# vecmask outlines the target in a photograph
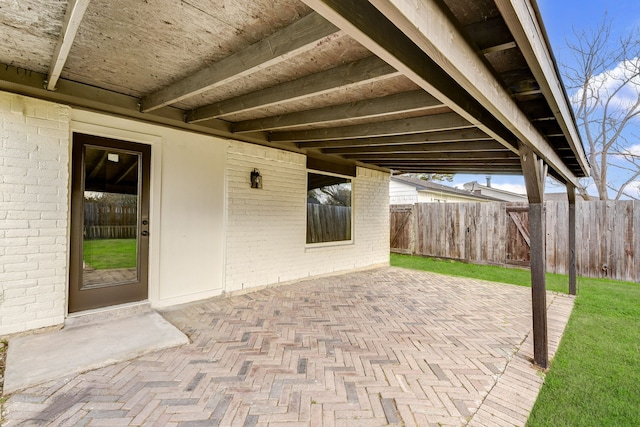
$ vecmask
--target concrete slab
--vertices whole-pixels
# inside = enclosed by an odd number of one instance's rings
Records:
[[[41,334],[15,337],[9,341],[4,384],[4,393],[9,394],[44,382],[69,376],[74,376],[80,373],[135,358],[144,354],[158,350],[179,346],[190,342],[186,336],[154,311],[150,311],[123,318],[109,319],[99,322],[68,326],[61,330]]]

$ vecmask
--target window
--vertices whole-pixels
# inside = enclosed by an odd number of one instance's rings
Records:
[[[309,172],[307,188],[307,235],[306,240],[307,244],[343,241],[351,241],[352,206],[352,185],[350,179],[338,176]]]

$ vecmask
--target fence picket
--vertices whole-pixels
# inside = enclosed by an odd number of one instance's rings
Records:
[[[392,221],[391,235],[402,235],[403,239],[395,239],[391,252],[408,253],[439,258],[455,259],[472,263],[506,265],[511,264],[528,265],[529,255],[524,253],[528,248],[522,236],[522,230],[528,232],[528,210],[526,204],[503,203],[419,203],[413,209],[413,218],[404,225],[407,230],[400,230],[401,221]],[[576,265],[578,274],[587,277],[606,277],[629,281],[640,282],[640,230],[640,201],[603,202],[593,201],[576,203]],[[568,201],[550,201],[546,203],[547,257],[547,271],[564,274],[568,271],[569,252],[568,241]],[[522,229],[518,231],[511,214],[519,216]],[[392,217],[395,208],[391,206]]]

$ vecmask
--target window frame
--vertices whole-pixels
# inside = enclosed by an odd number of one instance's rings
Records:
[[[318,175],[323,175],[341,178],[349,181],[351,187],[350,224],[350,234],[351,238],[347,240],[340,240],[310,243],[306,241],[306,232],[308,225],[308,206],[305,206],[305,248],[317,248],[335,246],[345,246],[354,244],[354,215],[355,207],[354,186],[355,176],[351,176],[307,168],[306,171],[305,198],[308,202],[309,182],[309,174],[312,173]]]

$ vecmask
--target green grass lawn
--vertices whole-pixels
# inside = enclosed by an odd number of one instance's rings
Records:
[[[578,278],[578,293],[573,311],[559,348],[552,362],[543,387],[529,419],[527,427],[547,426],[552,427],[575,426],[583,427],[640,426],[640,284],[599,279]],[[391,254],[391,264],[395,266],[436,272],[451,275],[475,278],[530,287],[530,272],[526,270],[469,264],[402,255]],[[568,277],[564,275],[547,274],[547,289],[567,293],[568,287]]]
[[[89,266],[97,270],[110,269],[131,268],[136,267],[136,260],[137,256],[136,245],[136,239],[98,239],[96,240],[85,240],[83,250],[83,260]]]

